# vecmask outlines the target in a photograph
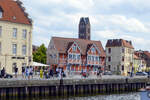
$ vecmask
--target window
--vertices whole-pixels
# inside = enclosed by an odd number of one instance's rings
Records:
[[[16,55],[17,53],[17,44],[13,44],[12,47],[12,53]]]
[[[54,59],[56,58],[56,54],[53,55]]]
[[[72,54],[69,54],[69,59],[72,59]]]
[[[17,67],[17,65],[18,64],[14,63],[12,65],[12,72],[15,72],[15,67]]]
[[[77,59],[80,60],[80,55],[77,55]]]
[[[96,57],[96,61],[99,61],[99,59],[100,58]]]
[[[0,38],[2,34],[2,26],[0,26]]]
[[[92,61],[94,61],[94,56],[92,56]]]
[[[125,50],[123,49],[125,48],[122,48],[122,52],[123,54]]]
[[[22,48],[22,54],[25,55],[26,55],[26,45],[23,45]]]
[[[17,28],[13,28],[13,38],[17,38]]]
[[[124,65],[122,65],[122,71],[124,71]]]
[[[111,48],[108,48],[108,53],[111,53]]]
[[[73,46],[73,51],[76,51],[77,47],[75,46]]]
[[[23,29],[22,35],[23,39],[26,39],[27,31],[26,29]]]
[[[108,70],[111,71],[111,65],[108,65]]]
[[[91,60],[91,56],[88,56],[88,60],[90,61]]]
[[[92,53],[96,52],[95,51],[95,48],[94,47],[91,49]]]
[[[124,61],[124,56],[122,56],[122,61]]]
[[[108,57],[108,62],[111,62],[111,57]]]
[[[76,60],[76,55],[73,55],[73,59]]]

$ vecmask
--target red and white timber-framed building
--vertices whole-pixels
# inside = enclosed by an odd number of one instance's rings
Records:
[[[58,67],[60,67],[64,69],[64,71],[67,71],[80,72],[83,70],[91,71],[96,72],[99,67],[103,69],[104,69],[105,61],[105,54],[104,50],[100,41],[95,41],[83,39],[71,38],[56,37],[52,37],[47,50],[47,64],[51,65],[55,70]]]

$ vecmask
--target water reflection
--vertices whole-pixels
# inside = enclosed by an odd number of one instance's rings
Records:
[[[49,97],[35,98],[25,98],[27,99],[23,98],[17,99],[18,98],[14,99],[10,98],[12,99],[4,99],[7,100],[141,100],[140,97],[140,93],[136,92],[138,93],[133,93],[119,94],[105,95],[90,96],[82,97],[76,97],[62,98],[53,98]]]

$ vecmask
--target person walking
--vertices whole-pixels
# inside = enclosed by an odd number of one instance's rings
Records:
[[[25,67],[22,67],[22,78],[25,78]]]
[[[31,65],[29,70],[30,72],[29,76],[33,79],[33,69]]]
[[[15,78],[17,78],[18,69],[15,65],[15,70],[14,68],[15,72]]]
[[[40,72],[40,77],[42,80],[43,76],[43,69],[41,67]]]
[[[27,66],[25,70],[26,75],[26,79],[27,77],[29,80],[30,77],[29,76],[30,70],[29,72],[29,67]]]
[[[3,67],[2,71],[1,69],[1,75],[3,79],[5,76],[5,68]]]

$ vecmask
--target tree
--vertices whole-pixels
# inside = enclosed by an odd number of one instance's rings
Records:
[[[46,64],[46,51],[47,49],[43,43],[42,45],[39,45],[41,46],[37,49],[38,50],[34,52],[33,55],[33,61],[41,63]]]

